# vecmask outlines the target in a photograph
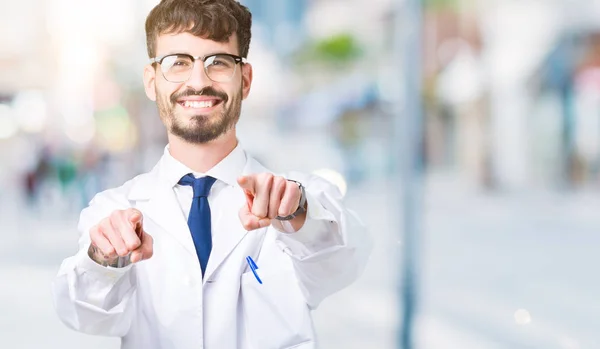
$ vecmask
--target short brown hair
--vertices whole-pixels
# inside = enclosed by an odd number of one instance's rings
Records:
[[[251,14],[247,7],[234,0],[162,0],[149,14],[145,23],[147,49],[150,59],[156,56],[156,40],[160,34],[170,34],[187,32],[199,37],[219,42],[227,42],[233,34],[237,34],[240,56],[247,57],[251,38],[251,25],[252,19]]]

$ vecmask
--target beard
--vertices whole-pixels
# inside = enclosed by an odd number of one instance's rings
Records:
[[[157,89],[157,104],[160,116],[168,130],[168,132],[180,138],[189,143],[196,144],[203,144],[214,140],[234,128],[238,121],[241,113],[242,87],[230,100],[226,93],[217,90],[210,86],[197,91],[190,88],[183,92],[174,94],[170,97],[161,95]],[[189,96],[200,96],[198,95],[216,97],[221,100],[222,110],[213,112],[212,115],[193,115],[188,122],[184,121],[186,117],[177,115],[176,110],[178,104],[177,100],[182,97]]]

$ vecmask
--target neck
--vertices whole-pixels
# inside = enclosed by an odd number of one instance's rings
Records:
[[[235,134],[235,128],[225,134],[210,142],[202,144],[194,144],[186,142],[180,138],[171,134],[168,135],[169,145],[169,151],[172,156],[186,166],[196,172],[205,173],[216,165],[234,150],[238,143]]]

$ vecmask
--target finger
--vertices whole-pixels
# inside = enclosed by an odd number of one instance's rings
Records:
[[[138,210],[134,208],[129,208],[131,209],[126,210],[126,215],[128,216],[128,220],[132,225],[133,223],[133,228],[138,235],[140,237],[143,225],[143,214]]]
[[[145,234],[142,234],[142,244],[138,248],[131,252],[130,259],[130,260],[132,263],[136,263],[143,260],[144,258],[144,252],[143,248],[144,244],[143,241],[148,239],[143,235]]]
[[[255,216],[248,208],[244,206],[240,209],[239,213],[239,217],[242,224],[245,230],[249,231],[257,229],[263,228],[271,224],[271,220],[267,218],[260,218]]]
[[[255,181],[253,177],[254,176],[242,176],[238,177],[238,183],[242,189],[248,191],[251,195],[255,195]]]
[[[116,251],[119,256],[125,256],[129,253],[129,249],[126,246],[124,241],[118,228],[114,226],[111,220],[106,220],[101,226],[101,230],[103,234],[109,241]]]
[[[286,185],[285,189],[278,212],[278,216],[286,216],[291,214],[296,211],[299,205],[301,194],[298,184],[290,181],[286,181]]]
[[[96,226],[90,230],[90,235],[91,243],[95,246],[101,251],[105,258],[110,258],[116,256],[116,251],[112,245],[106,237],[101,233],[100,226]]]
[[[140,247],[131,253],[131,262],[134,263],[151,258],[153,255],[153,240],[152,236],[151,236],[146,233],[142,233],[142,243]]]
[[[132,251],[136,249],[141,245],[140,234],[136,230],[141,230],[141,226],[140,219],[136,217],[136,223],[132,223],[131,218],[126,216],[127,213],[117,216],[112,222],[116,229],[117,228],[123,240],[128,251]]]
[[[246,197],[247,207],[248,205],[248,210],[251,210],[253,204],[254,198],[254,197],[249,191],[245,190],[244,192]]]
[[[255,188],[256,190],[254,200],[251,211],[256,217],[261,218],[266,218],[268,214],[269,204],[270,198],[270,194],[273,181],[273,174],[265,174],[261,175],[255,183]]]
[[[282,198],[285,191],[286,185],[287,180],[282,177],[274,177],[270,197],[268,218],[272,219],[276,217],[278,213]]]

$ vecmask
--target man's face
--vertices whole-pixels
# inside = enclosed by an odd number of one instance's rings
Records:
[[[215,82],[209,79],[204,70],[203,61],[197,60],[192,71],[190,78],[184,82],[175,83],[166,80],[162,73],[160,64],[146,66],[144,77],[146,93],[150,99],[156,101],[161,119],[165,125],[169,133],[191,143],[197,144],[209,142],[233,130],[240,116],[242,99],[246,98],[249,92],[252,76],[252,70],[250,64],[237,64],[234,74],[230,82]],[[168,54],[183,53],[196,57],[219,53],[239,54],[238,49],[237,36],[233,35],[227,43],[222,43],[200,38],[188,33],[160,35],[156,41],[156,56],[160,57]]]

